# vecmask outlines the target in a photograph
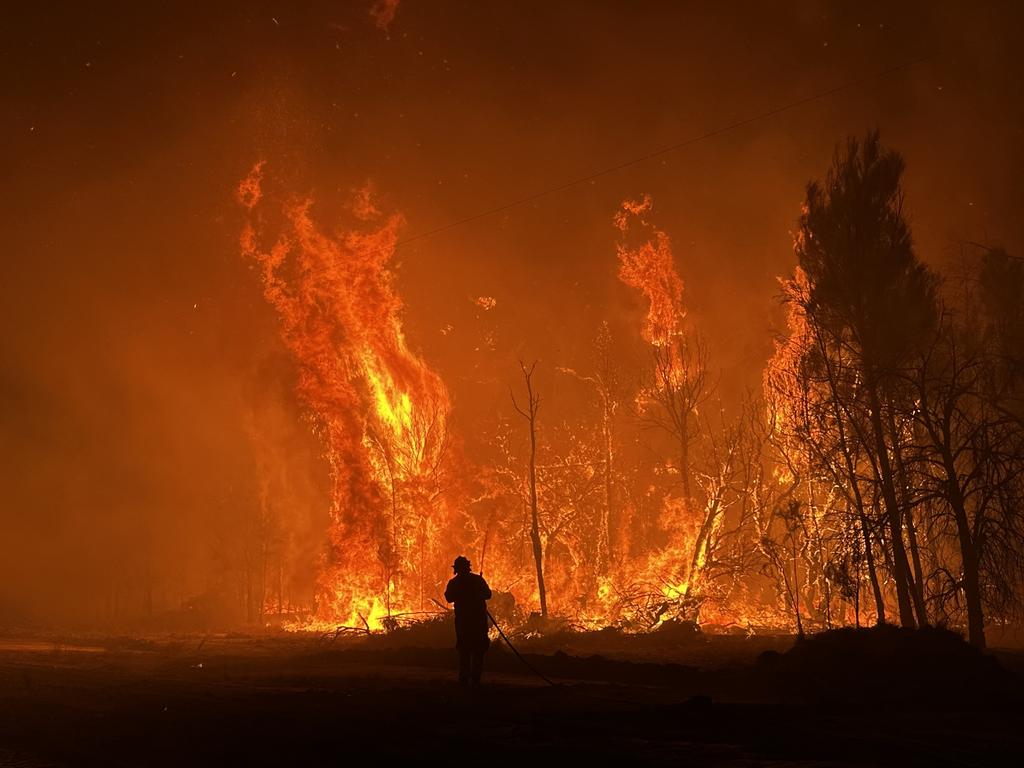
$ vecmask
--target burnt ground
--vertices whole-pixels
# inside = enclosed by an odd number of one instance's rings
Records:
[[[526,766],[575,760],[700,766],[1011,765],[1024,753],[1024,721],[1018,672],[1023,665],[1020,655],[982,656],[945,638],[921,644],[898,633],[888,636],[839,635],[792,649],[792,638],[692,637],[636,640],[620,637],[556,638],[523,642],[529,661],[559,685],[546,685],[509,653],[496,647],[487,656],[487,683],[480,691],[464,690],[453,682],[454,651],[441,647],[402,648],[402,641],[325,641],[308,638],[167,638],[159,640],[25,640],[0,637],[0,766],[318,766],[454,759]],[[551,652],[554,644],[574,653]]]

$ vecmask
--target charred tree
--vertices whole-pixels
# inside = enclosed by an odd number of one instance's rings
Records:
[[[606,576],[615,557],[616,536],[613,532],[619,523],[615,500],[616,448],[616,420],[620,405],[621,393],[618,370],[612,354],[612,340],[608,323],[603,321],[593,342],[594,366],[591,375],[583,375],[570,368],[558,368],[561,372],[570,375],[593,388],[600,409],[598,435],[600,447],[600,457],[597,463],[600,467],[601,499],[597,522],[596,557],[596,574]]]
[[[530,535],[536,570],[537,583],[542,617],[546,618],[548,614],[547,599],[544,578],[544,562],[537,501],[537,468],[536,464],[537,446],[537,415],[540,404],[540,397],[534,392],[532,379],[536,365],[536,361],[528,368],[520,361],[527,397],[525,408],[520,406],[514,395],[510,393],[514,408],[528,422],[530,439],[530,449],[528,469],[529,501],[531,520]]]
[[[805,309],[808,320],[848,348],[857,368],[868,419],[868,440],[885,509],[901,624],[916,625],[910,565],[904,538],[906,512],[897,492],[898,479],[891,445],[902,438],[887,429],[882,409],[895,377],[936,323],[935,278],[913,253],[910,230],[903,213],[902,175],[905,163],[899,154],[882,146],[877,132],[870,132],[863,141],[852,138],[837,151],[824,183],[810,182],[795,244],[800,265],[808,277],[809,289]]]
[[[834,359],[825,348],[823,339],[819,336],[817,340],[819,353],[824,364],[829,389],[831,410],[834,418],[837,432],[838,444],[846,472],[846,486],[852,499],[859,529],[863,539],[865,558],[875,604],[877,625],[885,623],[885,605],[878,577],[868,529],[867,517],[851,443],[847,436],[846,420],[849,412],[843,410],[842,399],[839,394],[840,380],[835,364],[842,365],[841,351]]]
[[[693,444],[698,435],[697,415],[699,407],[711,396],[707,370],[707,348],[700,337],[691,333],[680,333],[667,344],[654,346],[653,384],[648,389],[647,396],[657,407],[645,417],[652,423],[667,433],[675,444],[682,499],[688,514],[692,514],[694,504],[693,485]]]
[[[606,574],[614,558],[612,529],[614,525],[614,464],[615,456],[614,441],[616,412],[618,408],[618,391],[617,372],[612,358],[611,339],[608,323],[604,322],[601,326],[595,344],[597,369],[593,378],[600,402],[601,410],[602,466],[602,480],[603,500],[599,533],[598,574]]]
[[[959,553],[960,568],[951,593],[963,595],[970,643],[982,649],[985,645],[986,590],[993,607],[1013,602],[1016,591],[1011,585],[1021,575],[1024,528],[1021,518],[1020,450],[1023,441],[1017,419],[991,401],[986,387],[996,361],[988,357],[982,347],[964,349],[952,324],[944,324],[934,346],[923,359],[917,372],[918,407],[914,413],[923,435],[921,449],[930,496],[936,500],[934,526],[939,532],[949,531]]]

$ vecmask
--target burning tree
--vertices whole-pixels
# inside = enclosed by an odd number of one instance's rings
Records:
[[[882,147],[877,133],[871,133],[861,142],[852,138],[838,151],[824,183],[809,183],[804,211],[800,218],[795,250],[808,282],[807,301],[802,308],[827,354],[845,355],[849,363],[844,369],[856,378],[842,384],[848,391],[857,393],[857,400],[845,404],[859,408],[861,418],[850,419],[869,457],[884,504],[900,618],[905,626],[915,626],[915,608],[918,622],[927,624],[919,565],[915,581],[906,550],[908,539],[916,560],[916,536],[902,455],[906,438],[897,415],[908,397],[898,376],[936,323],[935,277],[914,255],[909,228],[902,213],[903,199],[901,184],[904,162],[898,154]]]
[[[675,523],[672,574],[665,596],[678,601],[695,621],[702,601],[697,584],[712,571],[716,548],[724,541],[720,534],[728,509],[737,501],[734,479],[740,435],[736,426],[712,425],[701,416],[701,408],[710,401],[712,391],[708,374],[708,357],[705,343],[688,322],[683,301],[683,283],[676,270],[669,236],[647,221],[653,205],[649,195],[637,201],[625,201],[613,222],[623,237],[618,247],[620,280],[643,293],[649,306],[641,334],[653,352],[650,376],[639,392],[638,403],[641,420],[668,436],[675,451],[671,467],[679,480],[679,503],[682,520]],[[691,531],[681,542],[681,533]]]
[[[604,320],[599,327],[593,346],[593,371],[588,374],[582,374],[570,368],[560,368],[559,370],[589,385],[596,397],[599,408],[599,431],[598,440],[601,455],[599,462],[602,495],[599,518],[597,522],[596,571],[599,576],[607,576],[615,557],[615,545],[613,531],[619,522],[616,507],[616,457],[618,452],[616,427],[617,417],[622,403],[623,391],[618,367],[613,357],[611,333],[608,322]]]
[[[436,592],[447,554],[438,551],[451,518],[444,497],[448,464],[448,394],[442,381],[407,345],[401,318],[402,303],[395,291],[389,265],[403,218],[382,213],[369,186],[353,193],[346,223],[332,232],[323,230],[314,220],[312,198],[288,199],[278,208],[264,193],[264,166],[260,162],[239,186],[239,198],[251,217],[241,237],[242,253],[258,266],[265,298],[277,311],[282,339],[298,366],[298,395],[314,416],[333,479],[330,542],[319,580],[317,613],[321,619],[378,627],[394,621],[395,614],[423,609]]]
[[[241,250],[259,269],[264,295],[279,317],[282,339],[298,370],[297,394],[315,423],[332,477],[330,542],[320,569],[316,604],[320,620],[388,629],[403,615],[430,609],[449,560],[442,543],[472,546],[510,606],[538,606],[544,621],[648,630],[665,622],[791,625],[799,632],[860,621],[868,602],[878,623],[895,614],[907,626],[966,620],[972,643],[983,647],[985,621],[1018,612],[1024,548],[1024,433],[1019,382],[1024,269],[998,249],[986,252],[980,306],[941,311],[938,278],[916,258],[902,207],[902,159],[872,135],[841,145],[823,182],[810,183],[794,245],[798,266],[782,285],[788,325],[763,375],[763,397],[748,396],[733,418],[714,398],[707,347],[689,319],[669,236],[651,223],[652,199],[626,200],[616,215],[618,279],[643,297],[645,311],[639,333],[647,361],[632,381],[614,352],[609,324],[599,327],[590,364],[556,368],[574,382],[579,409],[541,409],[534,365],[520,364],[521,381],[471,482],[474,500],[454,511],[449,396],[442,380],[407,344],[391,261],[402,219],[382,212],[369,188],[354,192],[341,226],[329,231],[319,224],[312,199],[267,199],[262,163],[240,184],[239,197],[249,215]],[[286,482],[265,482],[245,570],[252,607],[282,593],[280,575],[288,548],[270,488]],[[274,453],[258,462],[272,480]]]
[[[795,248],[800,264],[793,279],[783,284],[790,315],[789,334],[778,346],[764,378],[778,454],[803,501],[804,541],[819,543],[805,548],[806,574],[820,577],[824,586],[856,599],[857,570],[867,569],[879,623],[888,615],[881,569],[887,570],[902,624],[928,624],[930,612],[944,621],[964,609],[971,642],[983,648],[985,606],[1004,616],[1021,573],[1020,485],[1014,463],[1020,455],[1020,423],[998,382],[1016,380],[999,372],[998,325],[975,322],[968,306],[957,313],[939,311],[938,280],[915,256],[902,210],[902,158],[882,147],[875,132],[861,142],[852,139],[838,151],[824,185],[810,184]],[[821,506],[836,491],[842,503],[831,512]]]
[[[534,391],[533,376],[536,366],[536,361],[528,369],[524,363],[520,362],[527,397],[524,408],[520,406],[513,393],[512,397],[513,407],[527,422],[529,430],[528,496],[530,515],[530,538],[536,573],[536,580],[542,618],[548,616],[547,597],[544,580],[544,562],[538,508],[537,475],[537,416],[540,405],[540,396]]]
[[[697,437],[697,411],[709,396],[706,346],[686,322],[686,312],[683,302],[683,283],[675,268],[669,235],[653,226],[645,218],[654,206],[649,195],[640,200],[624,202],[613,222],[624,238],[617,249],[620,264],[619,277],[625,284],[642,292],[649,305],[641,334],[651,347],[653,360],[651,380],[643,389],[641,411],[650,421],[673,439],[677,450],[677,464],[683,505],[689,511],[694,503],[693,490],[692,449]]]
[[[798,498],[802,502],[793,508],[807,541],[813,541],[818,567],[827,562],[833,564],[831,575],[809,563],[805,584],[820,583],[825,587],[825,614],[829,614],[828,597],[837,562],[860,562],[863,551],[874,597],[877,622],[884,622],[886,609],[874,555],[880,523],[875,513],[873,476],[861,438],[866,433],[856,376],[843,346],[831,346],[819,327],[809,321],[805,309],[810,296],[806,274],[798,267],[792,279],[781,282],[788,315],[788,335],[776,344],[776,350],[765,371],[764,384],[777,476],[785,487],[782,496]],[[858,531],[863,543],[851,540],[850,531]],[[826,544],[839,545],[825,556]],[[848,574],[843,574],[840,580],[848,585]],[[766,548],[771,546],[770,534],[765,540]]]

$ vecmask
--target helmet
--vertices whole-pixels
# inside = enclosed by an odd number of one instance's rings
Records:
[[[455,573],[470,572],[470,561],[464,556],[460,555],[455,560],[452,567]]]

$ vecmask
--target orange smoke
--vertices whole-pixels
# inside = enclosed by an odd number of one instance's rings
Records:
[[[402,325],[402,302],[393,288],[394,276],[389,267],[403,218],[379,210],[371,186],[354,192],[341,224],[329,232],[315,222],[313,199],[292,199],[273,206],[264,191],[264,165],[261,161],[238,186],[238,199],[250,214],[241,237],[241,251],[259,267],[265,297],[279,315],[281,337],[298,366],[297,394],[312,414],[324,444],[333,482],[329,545],[318,579],[317,616],[322,620],[379,629],[400,614],[424,609],[437,593],[437,574],[444,574],[445,555],[437,551],[437,543],[444,540],[450,515],[439,490],[447,462],[449,400],[443,381],[407,346]]]

